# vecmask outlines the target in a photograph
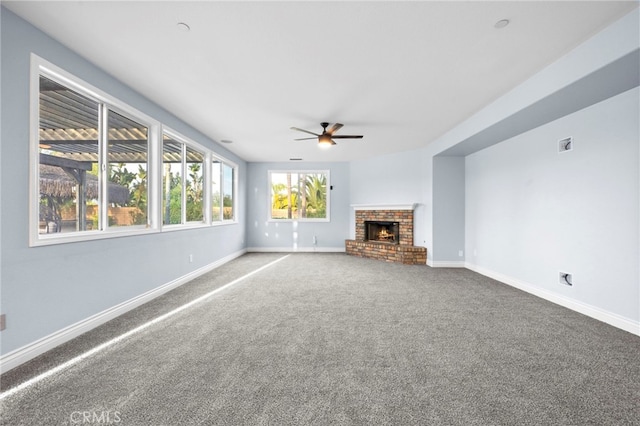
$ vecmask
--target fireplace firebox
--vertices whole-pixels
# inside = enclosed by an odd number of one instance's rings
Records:
[[[391,244],[400,244],[400,229],[399,222],[383,221],[364,221],[365,229],[365,241],[370,241],[381,242]]]

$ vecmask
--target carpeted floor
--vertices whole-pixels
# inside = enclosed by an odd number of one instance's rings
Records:
[[[467,270],[391,264],[339,254],[297,253],[126,339],[35,384],[2,399],[2,425],[106,424],[135,425],[334,425],[640,425],[640,338],[537,298]],[[91,348],[284,256],[272,253],[243,256],[2,376],[3,392]]]

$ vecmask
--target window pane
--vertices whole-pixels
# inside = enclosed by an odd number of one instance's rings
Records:
[[[223,167],[223,176],[224,184],[223,191],[224,195],[223,202],[223,220],[233,220],[234,218],[233,206],[234,192],[234,168],[228,165],[224,164]]]
[[[186,213],[187,221],[204,221],[203,198],[203,168],[204,154],[187,146],[187,156],[186,163],[187,167],[186,186]]]
[[[163,202],[162,206],[163,210],[163,224],[182,224],[182,143],[172,139],[164,134],[163,139]]]
[[[291,196],[290,186],[287,188],[287,183],[290,176],[288,173],[275,173],[271,173],[271,195],[272,203],[271,219],[291,219],[292,211],[290,207],[290,194]]]
[[[117,113],[109,110],[108,115],[108,187],[109,199],[108,218],[109,226],[119,226],[146,225],[148,221],[148,187],[147,182],[148,140],[148,131],[147,127]],[[125,187],[129,194],[128,200],[117,200],[110,198],[113,192],[121,190]]]
[[[213,159],[212,166],[212,221],[222,221],[221,212],[222,212],[221,207],[222,200],[221,195],[221,187],[222,189],[221,180],[222,176],[221,171],[221,162]]]
[[[322,172],[270,172],[271,194],[271,219],[327,219],[327,174]]]
[[[98,201],[100,193],[98,177],[98,103],[43,76],[40,76],[39,103],[39,155],[38,159],[39,179],[39,233],[52,233],[86,231],[98,228]]]
[[[303,192],[305,195],[306,200],[305,217],[310,218],[327,218],[327,175],[323,173],[310,173],[305,176],[303,183]]]

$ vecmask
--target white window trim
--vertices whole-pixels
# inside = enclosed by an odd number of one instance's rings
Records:
[[[215,221],[211,217],[211,224],[214,226],[233,224],[238,224],[238,208],[237,210],[238,202],[238,166],[235,162],[231,161],[216,153],[211,153],[211,156],[208,162],[210,168],[213,161],[215,160],[219,161],[222,165],[226,165],[233,168],[233,201],[233,219],[224,219],[224,216],[221,210],[222,217],[219,221]],[[221,167],[220,175],[221,179],[221,184],[220,188],[222,196],[221,199],[222,207],[224,204],[224,187],[223,189],[224,181],[223,176],[224,168]],[[212,170],[207,183],[211,184]],[[211,215],[211,204],[209,204],[209,215]],[[211,196],[211,187],[209,187],[209,196]]]
[[[51,63],[32,53],[30,68],[30,122],[29,193],[29,246],[40,246],[58,244],[146,234],[160,231],[154,210],[158,208],[148,203],[148,224],[123,228],[110,228],[56,235],[56,234],[43,235],[39,234],[39,161],[34,161],[39,155],[39,97],[40,91],[39,84],[40,76],[43,75],[99,103],[104,104],[115,112],[121,113],[147,126],[149,133],[148,138],[149,142],[147,179],[149,195],[153,191],[157,191],[158,171],[154,166],[157,148],[152,141],[158,134],[160,123],[156,120]]]
[[[292,170],[268,170],[267,189],[267,221],[275,223],[302,222],[330,222],[331,202],[331,197],[330,170],[326,169],[294,169]],[[315,174],[326,174],[327,178],[326,189],[326,218],[306,218],[284,219],[273,219],[271,215],[272,207],[272,197],[271,193],[272,189],[272,173],[282,173]]]
[[[163,191],[162,184],[159,185],[158,202],[159,217],[158,220],[163,230],[170,231],[207,227],[211,225],[210,209],[206,207],[210,205],[210,178],[210,166],[209,168],[211,151],[205,147],[167,126],[163,125],[159,139],[160,143],[158,163],[162,169],[163,161],[163,152],[164,134],[183,144],[182,151],[183,166],[182,169],[183,176],[182,189],[182,210],[181,208],[182,223],[178,224],[164,224],[162,208]],[[187,146],[200,152],[204,155],[203,163],[203,188],[204,194],[203,203],[203,221],[186,221],[186,150]],[[163,171],[161,170],[160,175],[161,182]]]
[[[162,124],[158,121],[55,65],[32,53],[30,68],[30,88],[29,103],[30,127],[29,134],[30,144],[29,151],[29,246],[34,247],[115,238],[189,229],[238,224],[238,207],[239,167],[236,163],[197,142]],[[106,114],[107,109],[123,115],[148,127],[148,158],[147,163],[148,207],[148,224],[123,227],[105,227],[101,225],[95,230],[54,234],[39,234],[39,161],[35,161],[39,156],[39,110],[40,80],[41,74],[100,104],[100,114]],[[163,225],[162,207],[163,141],[163,132],[204,154],[203,182],[204,200],[204,220],[200,222],[189,222],[172,225]],[[212,222],[211,211],[211,164],[214,159],[233,168],[233,218]],[[106,143],[105,135],[101,135],[101,165]],[[108,185],[102,176],[103,185]],[[107,215],[100,214],[104,221]]]
[[[108,213],[107,203],[100,202],[101,213],[99,231],[107,233],[124,232],[139,230],[144,231],[148,229],[159,230],[159,225],[153,214],[153,208],[155,203],[150,202],[152,198],[157,172],[154,168],[154,163],[156,144],[153,143],[153,128],[159,128],[160,126],[158,122],[144,115],[141,117],[131,112],[122,109],[119,105],[115,105],[110,102],[104,101],[104,108],[101,109],[104,116],[102,122],[108,124],[108,112],[111,111],[117,114],[121,115],[147,127],[148,131],[147,138],[147,225],[130,225],[125,228],[108,226]],[[104,142],[101,147],[102,151],[102,157],[99,164],[107,164],[106,156],[108,148],[108,126],[103,126],[102,133],[103,131],[102,139]],[[103,185],[102,194],[106,193],[108,168],[104,168],[100,171]]]

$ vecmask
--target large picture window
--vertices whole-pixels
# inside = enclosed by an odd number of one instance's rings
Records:
[[[269,184],[271,196],[270,201],[270,220],[310,220],[329,221],[329,175],[329,171],[269,171]]]
[[[172,231],[189,227],[236,223],[238,166],[196,142],[170,129],[162,129],[161,123],[32,54],[31,87],[31,106],[30,233],[30,245],[43,245],[163,231],[163,226]]]
[[[70,88],[44,75],[39,75],[38,176],[39,195],[38,232],[40,236],[102,231],[117,227],[148,226],[148,126],[123,113],[113,111],[108,105]],[[107,130],[101,138],[101,133],[103,129]]]

